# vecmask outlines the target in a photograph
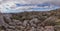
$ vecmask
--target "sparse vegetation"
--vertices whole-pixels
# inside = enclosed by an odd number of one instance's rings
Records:
[[[4,29],[2,30],[5,30],[12,31],[10,30],[15,31],[15,30],[19,31],[17,30],[22,31],[27,31],[32,30],[30,31],[34,31],[38,30],[36,31],[40,30],[39,31],[43,30],[47,30],[48,28],[48,31],[50,27],[51,29],[50,30],[54,30],[55,27],[53,26],[58,25],[60,25],[60,22],[55,22],[58,21],[59,18],[60,20],[60,10],[54,10],[56,11],[53,10],[51,11],[47,11],[39,12],[35,11],[29,12],[24,12],[12,14],[2,14],[0,15],[0,21],[2,19],[3,22],[1,22],[3,25],[2,29],[1,27],[0,30]],[[1,16],[2,15],[2,18]],[[11,16],[10,17],[10,15],[11,15]],[[55,21],[55,20],[56,20],[57,21]],[[52,28],[53,28],[54,29],[52,29]],[[56,29],[55,28],[55,30],[56,30]],[[58,26],[57,26],[57,27],[58,27]],[[60,27],[59,27],[59,28],[60,28]]]
[[[60,25],[60,22],[56,22],[56,25]]]

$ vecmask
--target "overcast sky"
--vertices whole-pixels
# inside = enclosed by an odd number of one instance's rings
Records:
[[[40,4],[41,2],[41,4],[45,2],[52,2],[50,3],[54,4],[58,6],[59,5],[60,7],[60,0],[0,0],[0,11],[4,12],[2,11],[6,12],[9,11],[10,12],[11,11],[12,13],[12,10],[7,10],[3,7],[6,7],[10,9],[9,7],[11,7],[13,5],[14,6],[15,5],[14,2],[16,3],[25,4]],[[44,8],[43,10],[45,10]],[[9,5],[10,6],[8,6],[8,5]],[[48,10],[49,10],[49,9],[48,8]]]
[[[3,2],[1,3],[8,1],[19,1],[23,3],[41,3],[51,1],[49,2],[59,3],[60,1],[60,0],[0,0],[0,2]]]
[[[31,4],[38,4],[46,2],[50,2],[56,5],[59,5],[60,7],[60,0],[0,0],[0,6],[2,2],[3,3],[4,3],[8,1],[12,2],[15,1],[16,3],[16,1],[22,4],[26,3],[24,4],[28,3],[27,4],[33,3]]]

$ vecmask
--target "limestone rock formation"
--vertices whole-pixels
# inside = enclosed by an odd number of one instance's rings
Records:
[[[57,31],[55,30],[59,31],[60,26],[59,28],[60,22],[60,9],[56,9],[56,10],[47,11],[43,11],[37,12],[38,11],[27,12],[15,13],[0,13],[0,31]]]

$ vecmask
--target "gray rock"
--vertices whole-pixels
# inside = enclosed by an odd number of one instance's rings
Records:
[[[26,26],[27,26],[29,20],[24,20],[23,25]]]

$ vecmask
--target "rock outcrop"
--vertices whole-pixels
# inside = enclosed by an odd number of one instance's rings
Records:
[[[59,31],[57,30],[59,28],[58,25],[60,25],[60,20],[59,19],[60,19],[60,9],[57,9],[57,10],[51,10],[51,11],[43,11],[43,12],[40,11],[40,12],[32,11],[32,12],[21,12],[21,13],[0,13],[0,31],[55,31],[56,30]],[[56,28],[57,28],[57,29]]]

